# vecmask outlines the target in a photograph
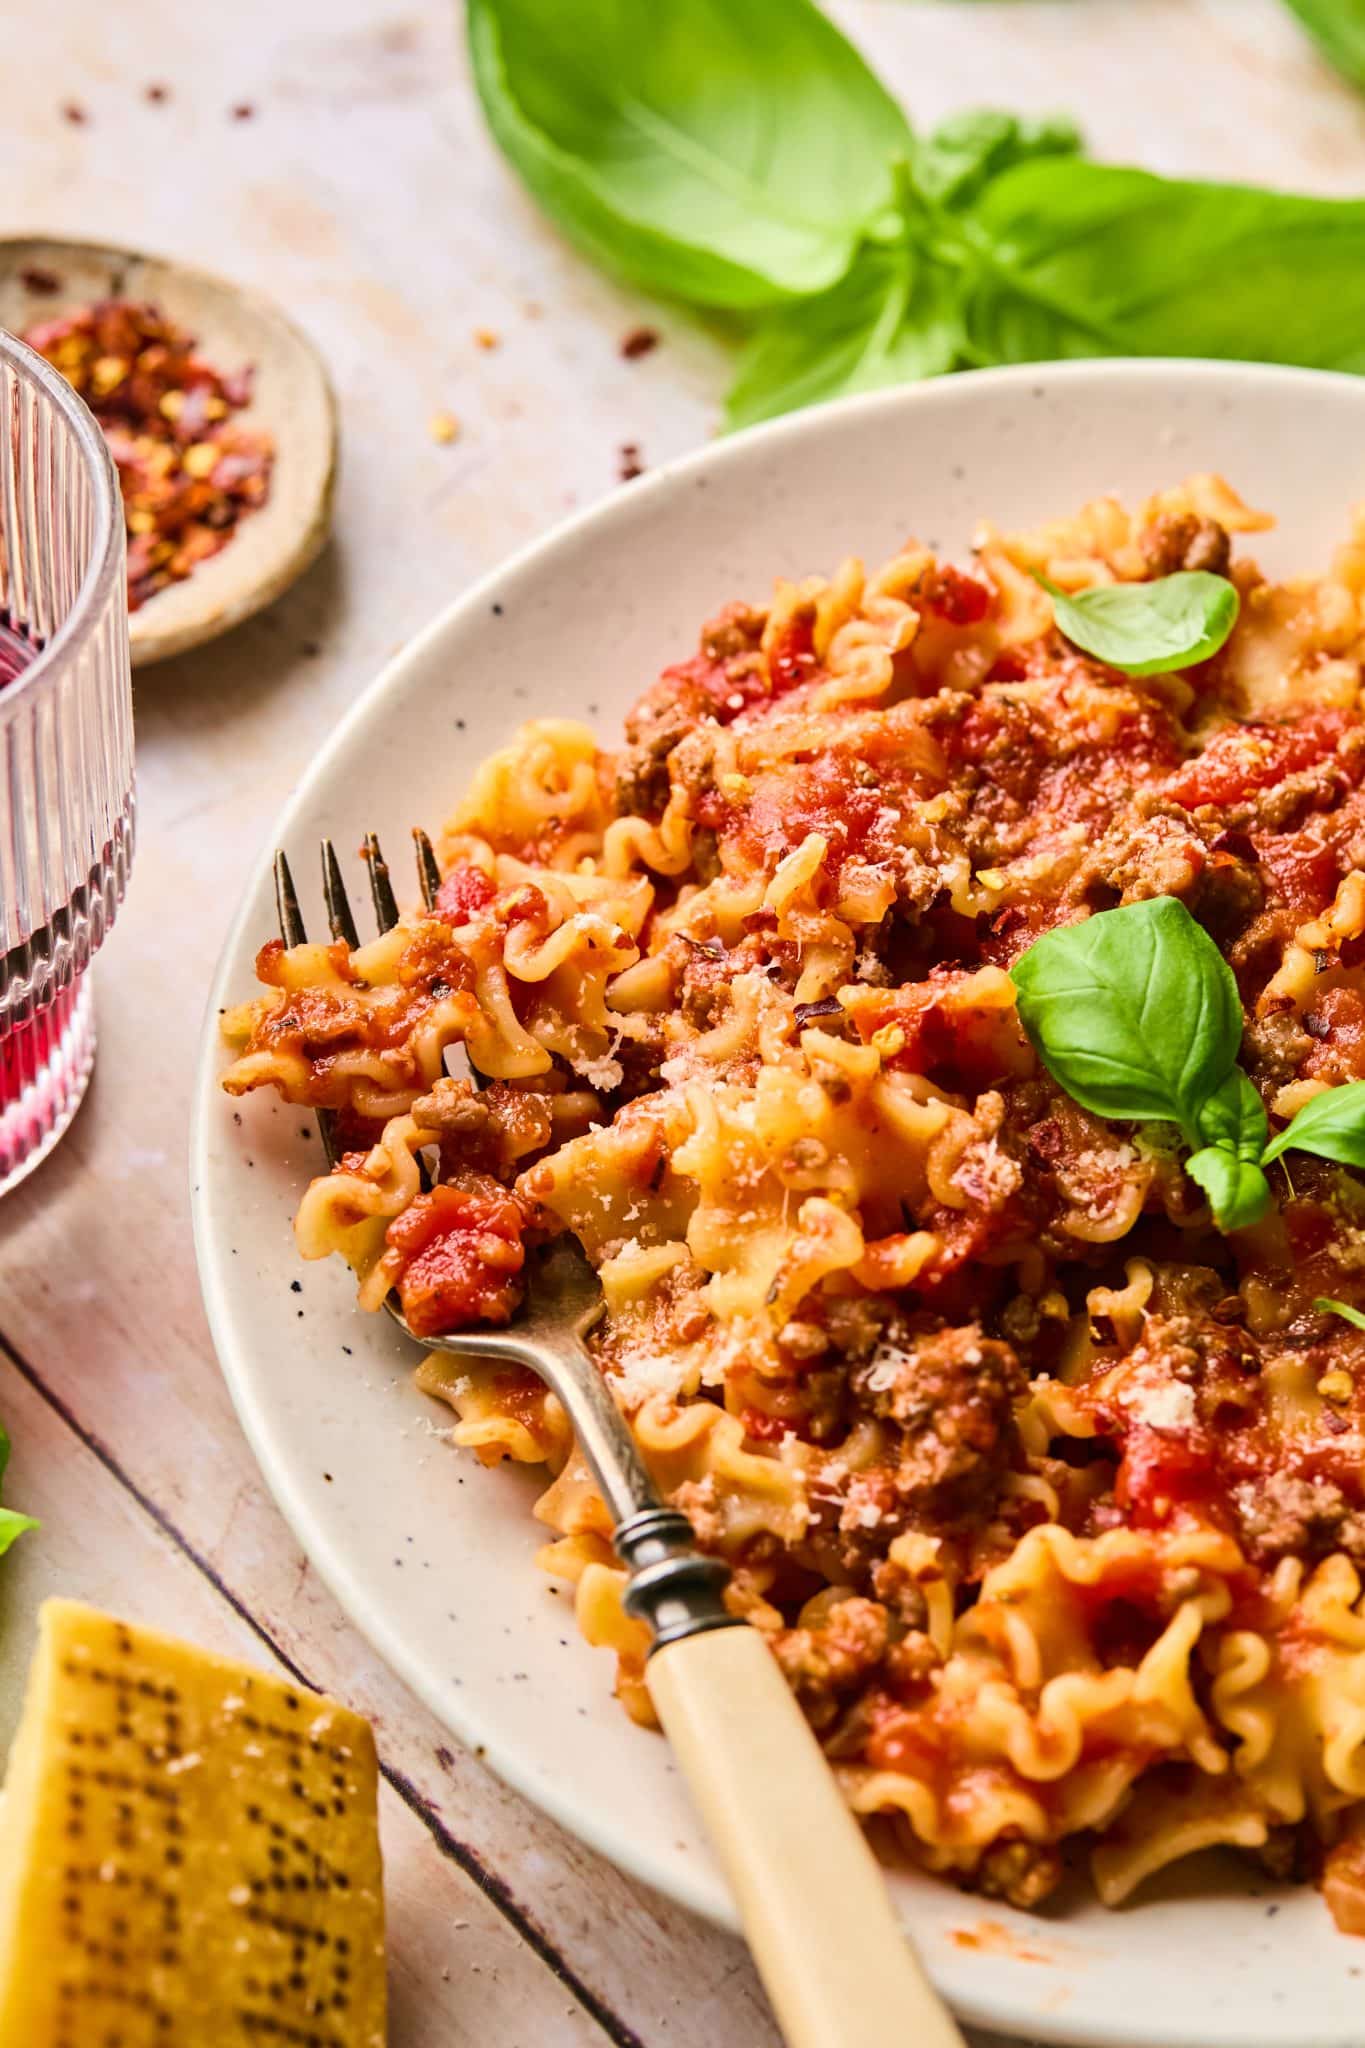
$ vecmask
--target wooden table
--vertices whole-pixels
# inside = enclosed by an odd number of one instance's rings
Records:
[[[101,236],[208,263],[277,294],[325,348],[340,392],[344,452],[335,544],[289,598],[212,649],[143,674],[136,687],[142,833],[130,898],[96,974],[102,1050],[88,1101],[59,1151],[0,1209],[0,1409],[15,1438],[10,1499],[44,1518],[0,1569],[0,1745],[9,1737],[38,1601],[65,1590],[329,1686],[374,1719],[386,1768],[384,1825],[392,1930],[393,2048],[591,2048],[763,2048],[777,2039],[742,1947],[631,1883],[505,1790],[389,1677],[317,1583],[266,1494],[231,1410],[207,1337],[191,1250],[185,1160],[187,1101],[209,974],[249,862],[309,752],[386,658],[480,571],[616,483],[623,442],[654,464],[712,433],[727,366],[721,346],[589,270],[539,219],[489,144],[467,79],[452,0],[233,0],[231,7],[163,0],[11,6],[4,39],[6,114],[0,129],[0,228]],[[1165,170],[1262,179],[1330,193],[1365,189],[1365,103],[1331,78],[1276,0],[980,0],[973,6],[867,0],[835,7],[921,121],[970,103],[1077,113],[1100,154]],[[664,343],[637,362],[622,359],[620,337],[646,317]],[[427,427],[438,409],[460,420],[458,440],[438,446]]]

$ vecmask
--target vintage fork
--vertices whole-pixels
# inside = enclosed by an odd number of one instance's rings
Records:
[[[881,1871],[761,1633],[730,1614],[722,1597],[730,1574],[724,1561],[698,1552],[687,1516],[664,1504],[584,1340],[603,1307],[596,1275],[576,1241],[563,1237],[527,1259],[525,1302],[509,1327],[417,1339],[391,1293],[385,1306],[414,1343],[463,1358],[501,1358],[532,1369],[559,1398],[614,1524],[614,1545],[629,1573],[624,1606],[652,1632],[646,1683],[735,1895],[757,1965],[791,2048],[964,2048],[961,2034],[926,1979],[894,1915]],[[321,841],[323,897],[332,938],[353,949],[361,942],[333,842]],[[370,832],[362,845],[379,930],[397,923],[399,911],[378,839]],[[286,855],[274,858],[280,936],[288,947],[306,942],[305,926]],[[431,909],[441,875],[426,833],[414,833],[422,901]],[[316,1116],[329,1164],[338,1158],[334,1118],[325,1109]]]

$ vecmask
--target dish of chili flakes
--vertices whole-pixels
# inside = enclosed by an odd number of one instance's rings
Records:
[[[21,337],[65,376],[90,407],[105,436],[119,474],[128,538],[128,603],[133,612],[166,586],[189,577],[197,565],[226,546],[239,520],[265,504],[269,492],[276,445],[271,434],[233,420],[251,402],[251,369],[224,374],[195,353],[195,339],[152,304],[107,298],[27,328]]]

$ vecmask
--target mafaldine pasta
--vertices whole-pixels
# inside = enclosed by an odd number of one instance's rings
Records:
[[[733,1609],[766,1637],[858,1814],[890,1816],[910,1858],[983,1893],[1034,1906],[1080,1855],[1111,1905],[1172,1859],[1220,1843],[1319,1883],[1341,1928],[1365,1933],[1365,1336],[1320,1300],[1365,1307],[1365,1177],[1299,1151],[1269,1170],[1276,1201],[1254,1226],[1220,1233],[1171,1126],[1102,1120],[1062,1092],[1021,1030],[1009,968],[1042,933],[1159,894],[1180,900],[1232,965],[1245,1009],[1242,1060],[1276,1128],[1323,1088],[1365,1076],[1365,518],[1321,578],[1273,584],[1233,544],[1266,524],[1218,478],[1196,476],[1131,513],[1109,498],[1031,534],[982,530],[968,571],[913,542],[873,576],[858,562],[723,609],[639,701],[614,752],[570,719],[532,722],[481,767],[442,835],[440,894],[373,944],[261,948],[263,994],[226,1017],[234,1095],[270,1083],[290,1102],[334,1110],[347,1155],[304,1193],[295,1228],[304,1257],[345,1256],[371,1309],[393,1289],[419,1335],[512,1317],[528,1245],[571,1231],[599,1270],[607,1308],[591,1346],[661,1488],[733,1569]],[[526,1372],[430,1357],[418,1380],[455,1410],[457,1444],[547,1467],[545,1567],[575,1582],[582,1630],[614,1653],[626,1711],[647,1721],[643,1630],[624,1614],[609,1524],[556,1401]],[[1199,568],[1232,577],[1241,613],[1227,645],[1193,669],[1134,679],[1061,639],[1040,573],[1066,592]]]

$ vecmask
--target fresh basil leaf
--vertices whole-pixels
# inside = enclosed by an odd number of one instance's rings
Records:
[[[17,1538],[25,1532],[36,1529],[40,1526],[35,1519],[0,1506],[0,1556],[3,1556]]]
[[[1204,571],[1182,571],[1149,581],[1100,585],[1069,595],[1041,575],[1038,579],[1052,596],[1057,627],[1075,645],[1110,666],[1137,677],[1186,668],[1215,654],[1228,638],[1239,612],[1239,594],[1229,579]]]
[[[846,278],[829,291],[767,316],[746,346],[726,402],[726,424],[732,430],[840,395],[938,374],[956,367],[961,339],[952,279],[940,266],[903,239],[893,247],[866,246]]]
[[[961,218],[973,250],[974,275],[966,287],[964,313],[971,348],[982,363],[1115,354],[1231,357],[1355,371],[1365,369],[1365,201],[1301,197],[1262,188],[1164,179],[1153,174],[1066,157],[1021,162],[988,183]]]
[[[811,0],[677,0],[644,10],[633,0],[469,0],[468,31],[475,83],[493,134],[540,203],[562,229],[601,261],[645,288],[712,307],[749,309],[831,286],[849,267],[865,227],[892,200],[892,162],[912,146],[906,118],[861,57]]]
[[[1331,64],[1356,86],[1365,87],[1365,5],[1362,0],[1286,0],[1290,7]]]
[[[1193,1147],[1200,1143],[1199,1113],[1234,1066],[1242,1034],[1242,1008],[1234,977],[1212,941],[1176,898],[1159,897],[1097,914],[1044,935],[1011,968],[1022,1024],[1049,1073],[1078,1102],[1102,1117],[1172,1120]]]
[[[1186,1170],[1208,1196],[1214,1220],[1220,1230],[1233,1231],[1247,1227],[1260,1220],[1271,1206],[1272,1199],[1270,1187],[1262,1168],[1253,1161],[1237,1157],[1232,1151],[1211,1145],[1192,1153],[1185,1162]]]
[[[0,1507],[0,1556],[4,1555],[15,1540],[27,1530],[35,1529],[40,1525],[34,1519],[11,1510]],[[10,1440],[4,1426],[0,1423],[0,1482],[2,1482],[10,1454]]]
[[[1335,1314],[1357,1329],[1365,1330],[1365,1314],[1355,1307],[1330,1297],[1316,1297],[1313,1304],[1314,1308],[1321,1312]]]
[[[1260,1093],[1240,1067],[1234,1067],[1219,1088],[1210,1095],[1199,1110],[1197,1122],[1199,1135],[1207,1143],[1229,1151],[1240,1159],[1257,1163],[1261,1161],[1268,1136],[1268,1120]]]
[[[1365,1168],[1365,1081],[1357,1081],[1325,1090],[1309,1100],[1267,1146],[1262,1157],[1267,1164],[1292,1148],[1358,1168]]]
[[[960,206],[970,201],[989,180],[1014,165],[1038,156],[1076,156],[1084,146],[1079,128],[1065,115],[1030,121],[992,109],[968,109],[947,117],[925,138],[916,140],[910,160],[915,183],[921,195],[938,206]]]

